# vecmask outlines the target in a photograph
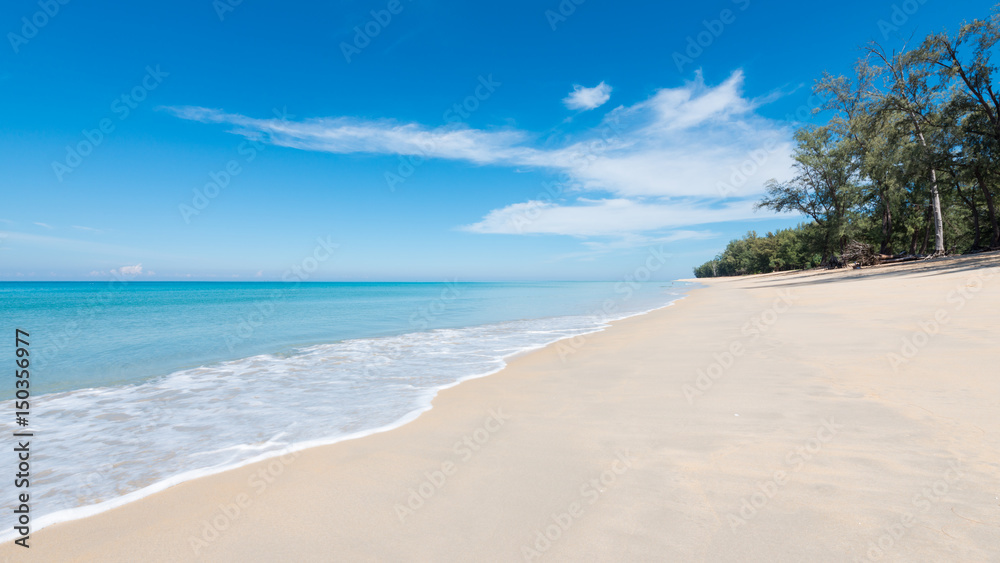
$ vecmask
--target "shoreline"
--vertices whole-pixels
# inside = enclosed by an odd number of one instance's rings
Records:
[[[982,560],[1000,542],[996,471],[1000,466],[995,410],[1000,384],[989,376],[995,353],[997,293],[975,290],[972,274],[997,271],[1000,261],[996,254],[852,271],[787,273],[705,280],[672,306],[613,322],[564,355],[553,345],[511,359],[501,371],[438,391],[429,411],[393,431],[306,450],[187,482],[98,515],[52,526],[32,534],[33,556],[72,560],[252,559],[265,554],[314,561],[332,552],[349,559],[433,559],[451,556],[529,560],[530,551],[566,558],[648,558],[668,555],[697,560],[733,560],[753,551],[760,560],[869,558],[871,549],[881,549],[889,560],[940,558]],[[886,359],[922,320],[947,307],[954,318],[894,374]],[[683,389],[718,362],[727,366],[691,404]],[[792,305],[771,322],[772,304],[782,289],[796,293]],[[913,495],[940,482],[948,490],[911,507]],[[958,309],[946,301],[961,287],[976,304]],[[900,525],[904,534],[883,550],[883,536]],[[745,350],[729,361],[724,353],[740,342]],[[0,547],[0,555],[24,556],[8,543]]]
[[[512,360],[525,356],[567,340],[605,331],[617,322],[668,308],[687,297],[689,293],[682,293],[666,304],[648,310],[629,313],[624,316],[600,320],[600,324],[591,330],[570,336],[565,336],[501,356],[502,365],[491,371],[462,376],[452,382],[429,389],[420,405],[390,423],[340,436],[307,440],[291,443],[278,450],[273,450],[235,463],[188,470],[114,498],[98,503],[61,510],[37,517],[32,521],[32,534],[55,525],[87,519],[141,500],[181,484],[237,470],[241,468],[315,448],[330,446],[394,430],[412,422],[434,408],[434,402],[441,392],[457,386],[465,382],[494,375],[504,370]],[[14,530],[5,530],[0,533],[0,545],[11,544],[18,536]],[[61,392],[62,394],[91,389],[87,388]],[[303,348],[308,349],[325,344],[313,344]],[[549,317],[525,320],[543,320]],[[425,332],[441,329],[432,329]]]

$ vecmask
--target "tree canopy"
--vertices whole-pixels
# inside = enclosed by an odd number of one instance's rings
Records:
[[[830,117],[825,124],[801,126],[795,133],[794,177],[786,182],[768,181],[757,208],[797,212],[808,220],[798,227],[758,236],[754,231],[731,243],[714,259],[694,269],[698,277],[762,273],[819,266],[836,267],[853,257],[859,248],[869,248],[880,258],[974,252],[1000,248],[1000,234],[995,197],[1000,179],[1000,85],[993,86],[998,70],[991,57],[1000,39],[1000,10],[985,18],[962,24],[954,34],[944,31],[928,35],[918,46],[889,51],[877,42],[866,46],[851,76],[821,75],[814,87]]]

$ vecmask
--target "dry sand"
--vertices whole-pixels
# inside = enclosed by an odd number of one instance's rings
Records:
[[[88,519],[55,525],[32,534],[30,551],[5,544],[0,553],[14,561],[387,561],[646,560],[669,561],[1000,561],[1000,256],[993,254],[854,271],[797,273],[713,280],[673,307],[615,323],[610,329],[514,359],[503,372],[442,391],[429,412],[393,431],[311,450],[189,482]]]

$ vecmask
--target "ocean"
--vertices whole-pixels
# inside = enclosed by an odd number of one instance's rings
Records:
[[[334,442],[400,426],[427,410],[438,390],[501,370],[505,358],[563,339],[603,329],[607,322],[661,308],[682,297],[688,285],[682,282],[366,283],[311,283],[143,282],[111,281],[103,282],[0,282],[0,316],[5,332],[0,357],[15,363],[15,328],[29,332],[31,411],[27,428],[15,426],[13,376],[0,390],[7,413],[0,418],[0,432],[33,431],[31,470],[33,529],[105,510],[181,482],[304,447]],[[15,496],[12,479],[0,479],[0,505],[9,515]]]

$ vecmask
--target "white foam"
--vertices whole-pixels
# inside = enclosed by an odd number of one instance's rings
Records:
[[[179,483],[303,449],[362,437],[402,426],[428,410],[436,393],[467,380],[499,372],[509,357],[545,347],[560,340],[603,330],[608,322],[633,315],[629,314],[614,318],[562,317],[501,323],[458,329],[441,329],[383,338],[351,340],[303,348],[291,355],[261,355],[180,371],[136,385],[85,389],[39,396],[33,406],[32,489],[33,531],[60,522],[92,516],[163,490]],[[10,503],[15,496],[10,482],[4,483],[0,502]],[[0,542],[16,538],[14,530],[0,532]],[[12,422],[0,423],[0,432],[15,432]],[[13,504],[4,504],[2,510],[13,510]]]

